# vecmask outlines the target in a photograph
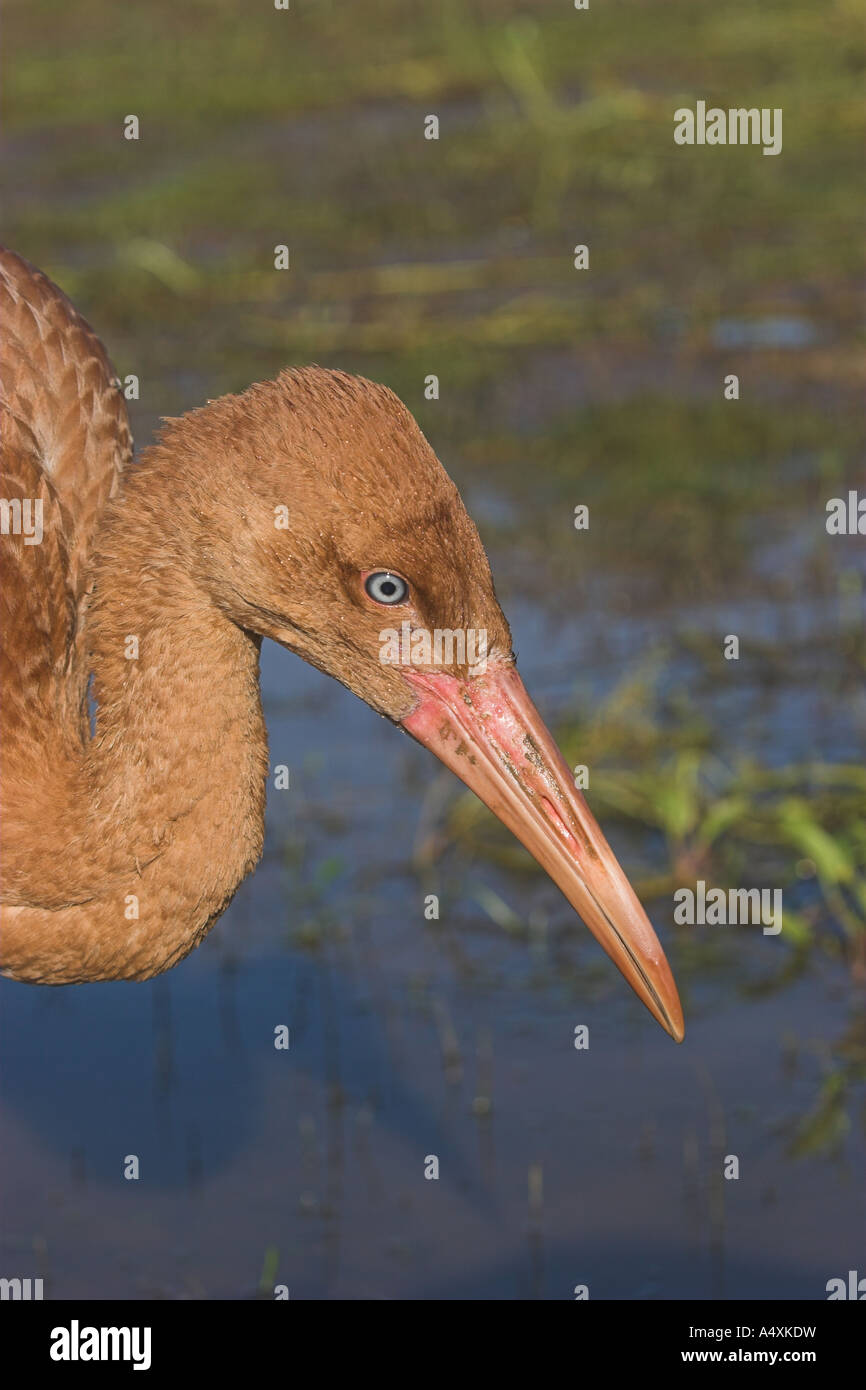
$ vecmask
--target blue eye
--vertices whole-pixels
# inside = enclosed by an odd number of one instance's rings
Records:
[[[369,597],[378,603],[385,605],[395,605],[405,603],[409,593],[409,586],[400,576],[387,572],[376,572],[369,574],[364,582],[365,590]]]

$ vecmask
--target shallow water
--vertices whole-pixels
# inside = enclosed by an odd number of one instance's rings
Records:
[[[813,1104],[827,1054],[845,1019],[851,990],[843,968],[821,965],[779,994],[744,1000],[737,983],[784,947],[750,928],[695,928],[721,936],[712,966],[684,977],[687,1040],[679,1049],[652,1023],[557,894],[542,878],[518,879],[452,852],[434,874],[443,918],[424,922],[424,884],[410,870],[421,798],[451,795],[451,780],[427,755],[333,683],[272,646],[265,647],[262,672],[273,762],[289,763],[292,789],[271,794],[265,860],[202,948],[165,978],[146,984],[41,989],[3,982],[3,1266],[45,1277],[50,1297],[242,1297],[254,1295],[267,1252],[293,1297],[396,1298],[567,1298],[583,1282],[595,1298],[822,1297],[826,1280],[862,1263],[862,1135],[852,1134],[843,1159],[786,1157],[792,1122]],[[527,680],[552,712],[561,658],[533,630],[527,609],[515,625]],[[491,887],[531,924],[528,936],[505,932],[486,916],[475,894]],[[739,1181],[721,1179],[724,1155],[740,1157]],[[140,1181],[123,1180],[124,1156],[140,1156]],[[274,1027],[290,1026],[290,1050],[274,1051]],[[572,1047],[577,1024],[590,1026],[589,1050]],[[428,1154],[440,1159],[439,1181],[423,1177]],[[673,938],[669,915],[658,923],[667,946]],[[798,720],[767,718],[795,735]],[[285,843],[295,845],[295,867],[284,864]]]
[[[2,1267],[8,1275],[44,1277],[48,1297],[255,1297],[261,1277],[308,1298],[571,1298],[578,1283],[600,1298],[822,1298],[827,1280],[862,1265],[864,1135],[856,1126],[857,1086],[849,1094],[853,1126],[841,1143],[804,1158],[790,1153],[796,1126],[812,1109],[859,1004],[848,968],[815,952],[793,983],[755,994],[754,979],[778,973],[789,947],[754,927],[674,928],[670,898],[651,909],[684,995],[687,1041],[677,1048],[645,1013],[553,887],[539,874],[512,873],[453,844],[431,867],[422,849],[460,788],[434,759],[326,677],[266,642],[261,667],[272,763],[290,766],[291,789],[269,795],[265,860],[201,948],[164,978],[145,984],[39,989],[1,981],[3,1074]],[[684,631],[732,632],[786,653],[786,679],[768,681],[759,661],[737,680],[705,679],[689,656],[671,650],[662,671],[668,690],[690,690],[729,758],[748,753],[770,767],[806,757],[852,760],[866,730],[862,697],[835,698],[809,652],[834,641],[840,620],[834,576],[815,594],[763,594],[761,570],[786,569],[814,545],[814,516],[803,514],[776,537],[776,566],[761,546],[728,597],[658,605],[622,554],[581,573],[563,614],[559,593],[520,597],[521,556],[492,535],[494,570],[514,592],[508,606],[525,681],[553,725],[575,700],[600,701],[645,654]],[[663,863],[666,851],[657,834],[611,826],[609,837],[627,865]],[[511,516],[515,503],[468,470],[466,480],[484,527]],[[424,921],[426,893],[441,895],[441,920]],[[290,1027],[290,1050],[274,1050],[274,1028]],[[122,1177],[127,1154],[140,1158],[138,1182]],[[589,1025],[590,1049],[574,1050],[576,1025]],[[720,1176],[729,1154],[739,1157],[739,1180]],[[439,1181],[424,1179],[429,1155],[439,1158]],[[834,572],[849,566],[849,551],[832,552]],[[657,581],[674,557],[659,555]]]

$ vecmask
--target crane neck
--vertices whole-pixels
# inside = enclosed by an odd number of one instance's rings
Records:
[[[162,472],[142,476],[111,506],[94,571],[95,584],[86,617],[86,659],[96,704],[94,732],[65,729],[58,743],[78,751],[55,761],[55,796],[50,825],[43,826],[36,888],[3,913],[4,964],[16,978],[53,983],[119,978],[148,978],[172,965],[196,946],[261,855],[268,746],[259,690],[260,641],[223,614],[196,583],[194,557],[201,544],[194,517],[181,515],[176,495],[160,495]]]

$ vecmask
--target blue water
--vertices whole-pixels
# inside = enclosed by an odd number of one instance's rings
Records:
[[[781,941],[747,928],[694,928],[716,935],[710,959],[697,969],[682,969],[682,944],[666,911],[656,920],[683,990],[688,1038],[677,1048],[649,1018],[552,886],[540,876],[515,875],[452,850],[429,871],[411,869],[421,814],[431,817],[458,789],[433,758],[328,679],[268,645],[262,670],[273,762],[291,766],[291,790],[271,793],[265,859],[201,949],[168,975],[150,983],[46,989],[0,981],[3,1067],[2,1274],[42,1275],[48,1296],[237,1298],[255,1295],[267,1253],[293,1298],[571,1298],[578,1283],[600,1298],[823,1297],[827,1280],[863,1264],[863,1134],[852,1129],[839,1157],[793,1158],[787,1153],[795,1122],[814,1105],[830,1053],[855,1003],[848,974],[827,961],[774,995],[748,996],[743,982],[778,968]],[[564,680],[562,641],[552,647],[532,605],[516,605],[515,629],[526,681],[552,717],[575,680]],[[484,912],[484,889],[493,889],[530,930],[508,933]],[[765,723],[796,731],[809,703],[783,695]],[[424,894],[441,893],[442,918],[424,921]],[[590,1027],[589,1050],[572,1047],[577,1024]],[[274,1028],[290,1027],[290,1049],[274,1050]],[[721,1177],[726,1154],[739,1158],[739,1179]],[[139,1180],[122,1176],[128,1154],[139,1158]],[[439,1158],[438,1181],[423,1176],[430,1155]]]

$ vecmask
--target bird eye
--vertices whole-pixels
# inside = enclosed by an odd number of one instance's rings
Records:
[[[364,582],[364,588],[369,597],[378,603],[386,605],[396,605],[405,602],[409,593],[409,586],[400,576],[387,572],[374,572],[367,576]]]

